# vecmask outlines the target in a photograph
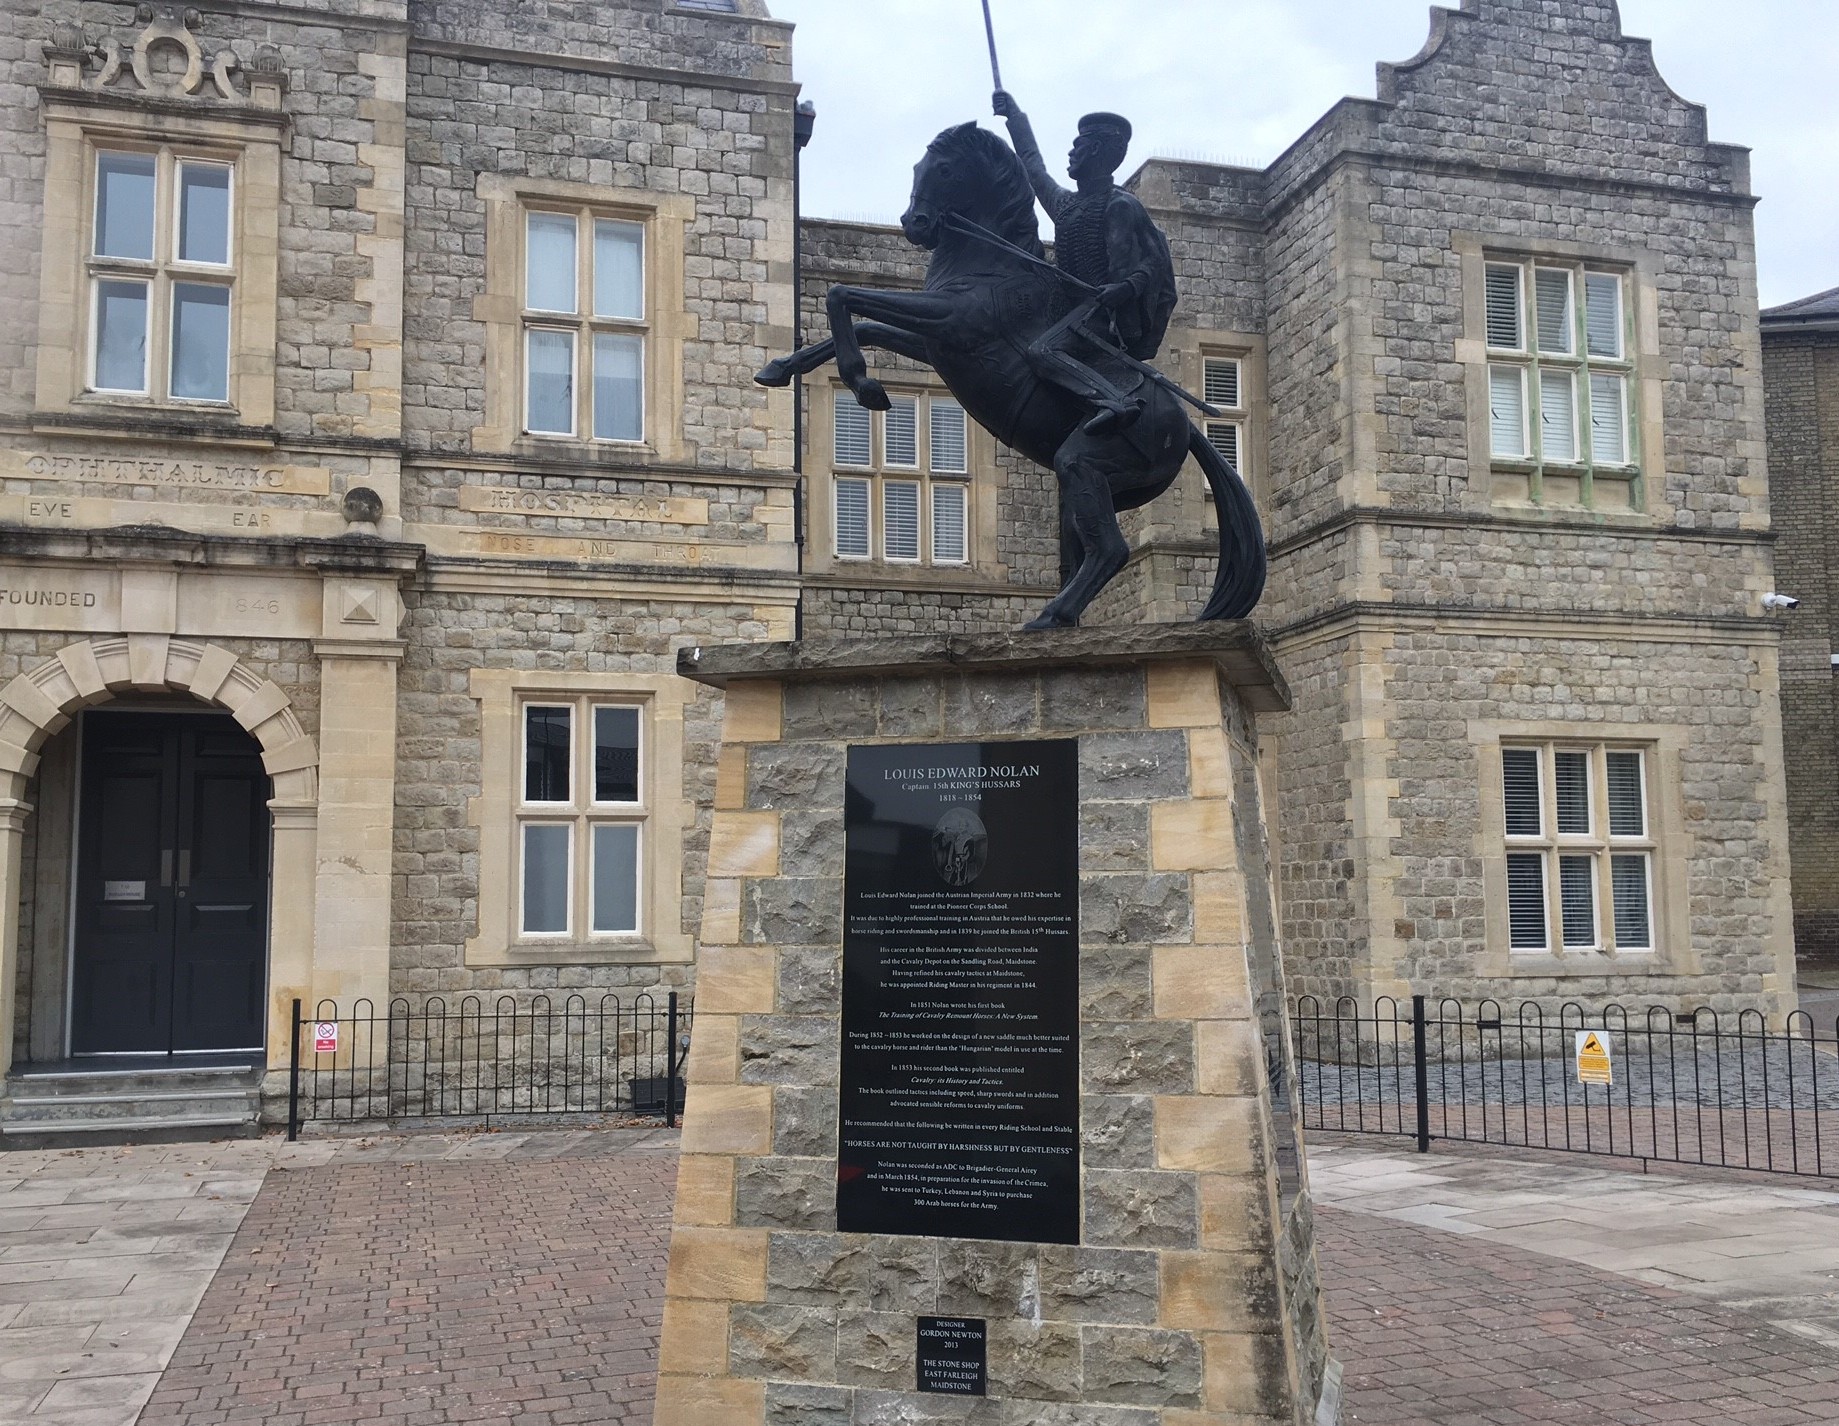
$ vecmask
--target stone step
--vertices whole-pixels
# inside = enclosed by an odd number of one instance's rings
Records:
[[[73,1066],[65,1064],[14,1071],[0,1091],[0,1143],[45,1145],[106,1140],[126,1142],[255,1132],[258,1120],[261,1069],[246,1065],[173,1065]]]
[[[159,1073],[40,1075],[14,1075],[7,1080],[5,1088],[14,1098],[126,1098],[165,1093],[240,1093],[260,1083],[259,1071],[218,1071],[178,1074]]]
[[[68,1061],[55,1067],[17,1067],[7,1076],[6,1085],[14,1094],[92,1094],[150,1092],[193,1087],[245,1086],[259,1081],[261,1068],[246,1063],[190,1065],[185,1062],[112,1066],[104,1062],[73,1067]]]
[[[249,1087],[234,1086],[217,1090],[119,1094],[11,1095],[5,1118],[6,1123],[65,1121],[79,1119],[118,1119],[186,1114],[236,1117],[253,1113],[256,1098]]]
[[[256,1136],[261,1128],[252,1115],[229,1117],[211,1115],[160,1115],[131,1118],[99,1118],[44,1121],[0,1121],[0,1148],[35,1148],[66,1147],[84,1143],[129,1143]]]

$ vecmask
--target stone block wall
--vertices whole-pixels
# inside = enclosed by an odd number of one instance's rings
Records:
[[[403,632],[408,644],[399,675],[400,725],[395,822],[391,992],[411,996],[638,989],[688,987],[695,972],[689,964],[575,964],[565,951],[528,959],[525,964],[467,965],[465,944],[479,933],[480,825],[473,804],[482,794],[482,706],[468,684],[473,669],[543,670],[565,689],[570,673],[673,674],[678,650],[693,642],[761,640],[774,631],[750,605],[710,606],[698,602],[532,592],[427,593],[411,593]],[[679,917],[683,931],[694,932],[701,919],[704,869],[721,713],[720,697],[705,689],[684,710],[681,785],[655,789],[655,799],[680,799],[695,810],[686,831]]]
[[[405,84],[404,519],[426,552],[425,579],[407,594],[396,808],[391,990],[407,996],[627,992],[692,985],[694,963],[585,945],[508,950],[487,931],[482,886],[510,875],[481,824],[486,734],[476,680],[504,673],[549,675],[558,694],[605,674],[670,679],[677,650],[692,645],[787,636],[796,599],[790,402],[751,384],[751,374],[792,340],[792,104],[790,29],[749,0],[732,13],[692,12],[646,0],[544,0],[508,7],[477,0],[430,0],[413,8]],[[529,203],[646,217],[646,441],[627,444],[521,435],[522,220]],[[705,692],[683,708],[680,781],[652,793],[684,807],[681,879],[667,911],[672,936],[692,936],[699,922],[720,703]]]
[[[1390,635],[1382,659],[1390,754],[1384,766],[1394,827],[1384,860],[1372,860],[1375,903],[1390,911],[1389,937],[1375,942],[1374,979],[1469,999],[1491,996],[1594,1004],[1619,999],[1674,1008],[1761,1009],[1775,1024],[1793,1005],[1784,910],[1787,837],[1780,806],[1778,742],[1769,736],[1774,690],[1773,651],[1737,642],[1513,638],[1402,628]],[[1663,856],[1685,878],[1685,925],[1671,919],[1656,877],[1659,954],[1611,960],[1589,957],[1559,973],[1515,970],[1490,974],[1481,863],[1492,832],[1475,817],[1476,788],[1500,775],[1490,749],[1471,740],[1474,725],[1492,722],[1504,727],[1565,724],[1581,739],[1650,736],[1656,724],[1667,725],[1649,777],[1655,788],[1650,815]],[[1668,827],[1668,804],[1676,796],[1681,821]],[[1677,739],[1677,755],[1666,751],[1668,734]]]
[[[1839,802],[1832,793],[1839,780],[1839,703],[1831,657],[1839,646],[1839,566],[1832,553],[1839,530],[1834,491],[1839,488],[1839,332],[1774,329],[1765,318],[1763,341],[1771,494],[1776,520],[1776,578],[1779,589],[1801,599],[1801,607],[1782,617],[1781,693],[1784,740],[1791,753],[1785,765],[1791,836],[1797,953],[1805,963],[1839,964]]]
[[[405,431],[416,450],[464,454],[487,419],[488,322],[517,319],[485,303],[488,263],[505,260],[489,249],[486,191],[494,181],[542,196],[546,185],[589,185],[602,203],[667,196],[685,205],[680,311],[649,311],[652,335],[682,338],[678,409],[656,412],[681,436],[684,465],[731,470],[790,467],[791,453],[781,403],[748,378],[790,338],[792,95],[788,26],[741,14],[693,14],[635,0],[551,0],[508,8],[478,0],[431,0],[415,7],[406,81],[407,239],[404,290],[409,309],[403,393]],[[647,465],[656,461],[644,452],[524,438],[515,444],[522,456],[557,455],[579,464]],[[514,346],[488,359],[517,363]]]
[[[1009,643],[1010,661],[938,638],[807,647],[788,657],[808,671],[728,678],[697,1005],[660,1369],[659,1426],[901,1422],[1168,1426],[1309,1421],[1328,1352],[1317,1310],[1308,1194],[1294,1153],[1281,1185],[1275,1151],[1288,1098],[1266,1076],[1267,1051],[1283,1066],[1283,1016],[1270,1043],[1259,1007],[1283,1002],[1248,697],[1262,697],[1199,655],[1221,629],[1192,631],[1188,651],[1112,665],[1074,653],[1103,645],[1104,629]],[[850,744],[1071,735],[1080,738],[1080,1047],[1084,1204],[1080,1246],[842,1234],[835,1232],[845,755]],[[978,1316],[989,1321],[989,1395],[981,1401],[915,1393],[915,1314]]]
[[[1426,49],[1407,64],[1380,66],[1377,101],[1345,100],[1267,171],[1272,578],[1263,614],[1299,694],[1297,711],[1273,722],[1285,930],[1296,987],[1322,995],[1406,992],[1757,1005],[1775,1015],[1790,1007],[1787,928],[1776,886],[1787,839],[1775,756],[1776,631],[1755,602],[1771,578],[1751,209],[1743,154],[1706,141],[1703,111],[1675,97],[1654,71],[1646,42],[1622,36],[1614,6],[1582,0],[1472,0],[1434,15]],[[1656,968],[1579,966],[1546,979],[1511,966],[1486,923],[1481,787],[1499,772],[1474,755],[1476,729],[1569,725],[1583,742],[1635,724],[1676,728],[1684,745],[1673,795],[1691,808],[1682,835],[1664,850],[1691,887],[1691,911],[1675,914]],[[1641,477],[1631,511],[1503,499],[1490,472],[1475,284],[1494,253],[1609,264],[1628,273]]]
[[[202,10],[194,32],[208,64],[221,51],[235,56],[234,83],[244,91],[259,52],[275,52],[288,82],[283,104],[288,121],[281,159],[278,242],[284,255],[276,294],[275,426],[286,437],[345,437],[388,434],[395,403],[379,388],[399,382],[399,350],[390,291],[400,289],[400,185],[400,96],[407,0],[327,0],[312,10],[258,1],[232,8]],[[58,36],[79,34],[88,46],[113,38],[127,54],[144,25],[133,3],[99,3],[95,0],[20,0],[9,7],[0,56],[0,126],[8,135],[0,147],[0,229],[34,236],[42,227],[45,137],[36,90],[46,77],[44,46]],[[17,415],[33,408],[40,255],[35,241],[9,242],[0,261],[0,289],[13,316],[13,338],[0,346],[0,414]],[[213,420],[168,410],[167,423],[209,430]],[[180,104],[207,114],[215,101],[207,81],[204,97]]]

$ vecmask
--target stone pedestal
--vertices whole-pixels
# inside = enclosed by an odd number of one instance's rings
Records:
[[[954,638],[762,645],[686,652],[679,671],[727,690],[657,1394],[657,1426],[875,1426],[938,1421],[1006,1426],[1299,1426],[1316,1420],[1325,1382],[1337,1381],[1320,1325],[1309,1200],[1298,1143],[1254,715],[1287,707],[1287,690],[1258,637],[1247,625],[1190,625]],[[836,1220],[846,761],[851,745],[1009,740],[1078,740],[1079,1242],[1073,1245],[837,1232]],[[922,1315],[982,1320],[987,1330],[987,1396],[920,1392],[915,1334]]]

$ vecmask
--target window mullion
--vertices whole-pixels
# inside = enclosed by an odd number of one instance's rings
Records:
[[[574,435],[578,438],[591,438],[596,430],[594,408],[594,315],[596,304],[593,283],[593,250],[596,238],[593,213],[578,209],[575,214],[576,232],[576,315],[578,322],[576,342],[576,418]]]
[[[1562,955],[1565,948],[1565,926],[1563,896],[1562,842],[1558,818],[1556,744],[1546,743],[1540,747],[1540,788],[1542,829],[1545,844],[1542,853],[1547,916],[1546,947],[1548,953]],[[1529,385],[1535,393],[1539,387],[1536,366],[1529,379]],[[1536,336],[1530,344],[1536,347]],[[1538,422],[1534,421],[1535,433]]]
[[[170,399],[172,352],[172,277],[168,267],[175,255],[176,205],[176,162],[172,149],[162,146],[158,151],[155,165],[153,279],[150,285],[146,361],[146,386],[149,399],[163,402]]]
[[[570,804],[566,817],[573,827],[569,860],[569,929],[572,940],[584,939],[590,920],[587,840],[591,834],[585,811],[591,796],[593,730],[587,724],[592,720],[586,698],[569,699]]]
[[[163,268],[176,257],[175,235],[177,222],[176,185],[176,160],[171,148],[162,147],[158,152],[155,168],[154,264]]]
[[[171,283],[171,275],[162,267],[153,274],[149,289],[149,301],[146,364],[146,388],[150,399],[164,402],[170,398]]]
[[[1615,933],[1615,902],[1611,858],[1606,841],[1604,847],[1596,853],[1594,860],[1598,902],[1598,941],[1603,952],[1613,955],[1617,949]]]

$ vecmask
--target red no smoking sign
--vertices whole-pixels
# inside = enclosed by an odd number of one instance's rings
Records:
[[[338,1049],[339,1027],[337,1022],[317,1022],[314,1027],[314,1053],[336,1053]]]

